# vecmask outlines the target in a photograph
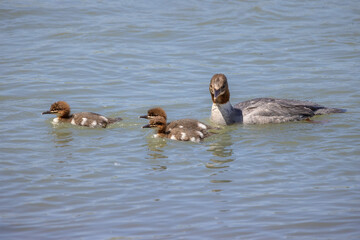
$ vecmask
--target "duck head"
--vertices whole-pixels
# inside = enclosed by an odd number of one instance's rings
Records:
[[[46,111],[41,114],[55,114],[59,117],[62,118],[66,118],[70,116],[70,108],[69,104],[64,101],[59,101],[52,104],[49,111]]]
[[[138,118],[152,119],[159,116],[164,118],[166,122],[167,116],[165,111],[163,111],[165,110],[159,107],[157,107],[155,108],[149,109],[147,113],[147,115],[138,116],[140,117]]]
[[[158,132],[161,133],[165,133],[167,125],[166,123],[166,119],[164,117],[156,116],[158,117],[151,118],[149,122],[149,124],[143,126],[142,128],[157,128]]]
[[[226,76],[223,74],[215,74],[211,79],[209,89],[213,103],[218,104],[223,104],[227,103],[230,99],[230,94]]]

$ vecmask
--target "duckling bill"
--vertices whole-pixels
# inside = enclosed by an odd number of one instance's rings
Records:
[[[108,125],[123,120],[120,118],[108,118],[99,114],[90,112],[83,112],[71,114],[70,111],[70,107],[68,103],[64,101],[59,101],[52,104],[49,111],[44,112],[41,114],[54,114],[58,116],[53,119],[52,123],[56,124],[57,123],[69,123],[73,125],[91,127],[89,128],[101,127],[106,128]]]

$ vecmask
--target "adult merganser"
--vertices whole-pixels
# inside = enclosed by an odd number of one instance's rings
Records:
[[[69,123],[76,125],[90,127],[92,128],[97,127],[101,127],[105,128],[109,124],[123,120],[120,118],[108,118],[96,113],[88,112],[82,112],[78,113],[70,114],[70,108],[69,104],[64,101],[59,101],[52,104],[49,111],[44,112],[41,114],[56,114],[58,117],[53,119],[52,123],[56,124],[60,122]]]
[[[293,100],[269,98],[258,98],[239,103],[234,106],[231,105],[229,88],[226,76],[223,74],[216,74],[211,78],[209,89],[213,103],[210,118],[212,122],[221,125],[229,125],[234,123],[255,124],[280,123],[292,121],[297,121],[307,119],[315,115],[320,115],[334,113],[342,113],[347,111],[343,109],[331,108],[327,108],[321,105],[312,102],[306,101]]]

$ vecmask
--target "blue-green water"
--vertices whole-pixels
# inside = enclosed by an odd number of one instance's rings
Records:
[[[360,5],[358,1],[177,1],[35,1],[1,1],[0,6],[0,107],[0,239],[360,239]],[[211,106],[208,84],[213,73],[225,73],[229,81],[232,103],[257,97],[275,97],[314,101],[329,107],[346,108],[348,113],[315,118],[319,123],[306,122],[257,126],[230,126],[200,144],[152,138],[152,130],[140,128],[147,122],[137,117],[153,106],[161,106],[167,111],[169,120],[192,117],[208,123]],[[71,105],[73,112],[92,111],[112,117],[121,116],[124,120],[106,129],[93,129],[63,125],[54,128],[48,115],[41,115],[54,101],[65,100]]]

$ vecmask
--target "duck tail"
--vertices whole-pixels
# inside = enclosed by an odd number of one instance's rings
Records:
[[[118,122],[122,120],[122,118],[118,117],[116,118],[108,118],[108,124],[114,124],[112,123]]]
[[[331,114],[336,113],[344,113],[348,110],[345,109],[333,108],[321,108],[319,109],[314,112],[316,116],[317,115]]]

